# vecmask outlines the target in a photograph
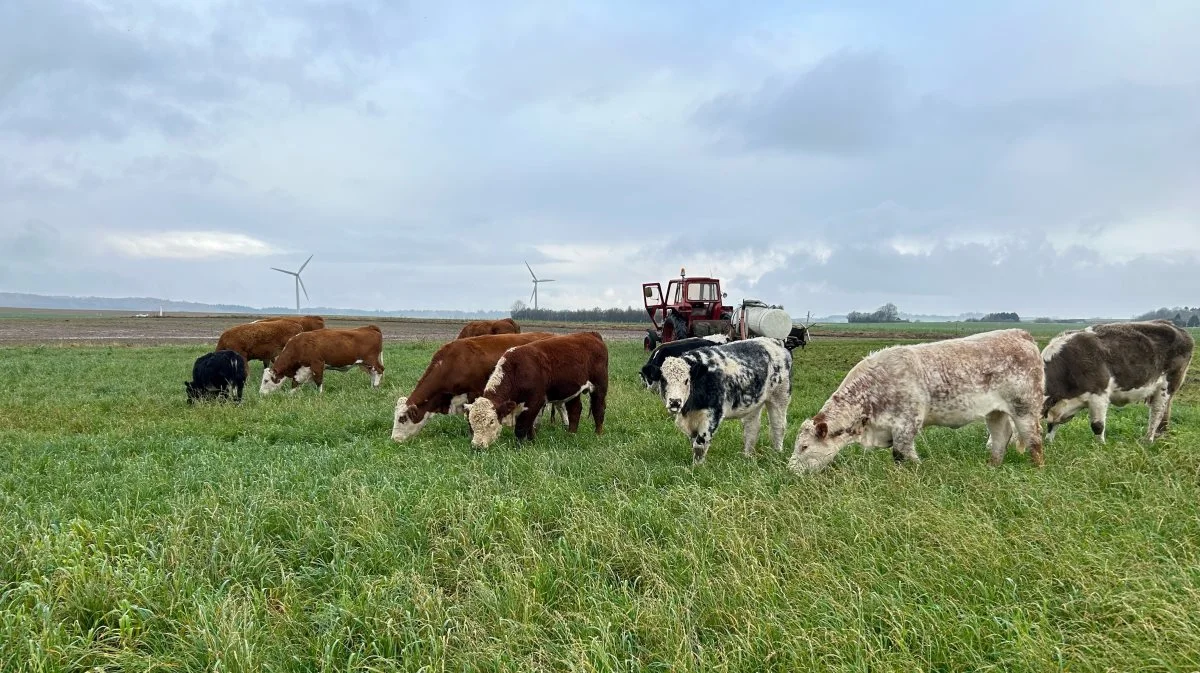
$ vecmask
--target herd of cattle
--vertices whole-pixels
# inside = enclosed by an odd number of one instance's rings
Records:
[[[1150,409],[1146,438],[1151,441],[1167,430],[1172,400],[1184,381],[1195,344],[1189,332],[1165,320],[1105,324],[1062,332],[1039,351],[1031,334],[1023,329],[1005,329],[929,343],[892,346],[869,354],[853,367],[818,412],[801,424],[788,465],[795,472],[817,471],[831,463],[843,447],[856,443],[866,448],[891,447],[894,460],[920,462],[915,449],[915,436],[928,425],[956,428],[978,421],[986,422],[991,465],[1000,464],[1010,444],[1040,467],[1043,463],[1042,419],[1047,421],[1047,441],[1059,427],[1087,407],[1093,432],[1103,443],[1108,406],[1144,402]],[[457,338],[438,349],[410,394],[397,399],[391,436],[397,443],[413,438],[434,415],[466,415],[472,446],[486,448],[509,426],[518,440],[532,440],[542,417],[558,414],[570,433],[577,432],[586,394],[596,433],[603,434],[608,383],[609,351],[600,334],[591,331],[560,335],[542,332],[523,333],[513,320],[468,322]],[[767,413],[773,449],[783,451],[792,386],[792,353],[782,341],[765,337],[731,341],[722,335],[678,340],[655,347],[639,375],[644,386],[658,395],[677,427],[691,442],[694,464],[703,462],[717,429],[725,419],[741,419],[745,455],[754,454],[764,409]],[[293,393],[310,380],[323,392],[323,372],[360,366],[370,374],[373,388],[382,384],[382,332],[374,324],[350,329],[326,329],[320,316],[268,318],[230,328],[221,335],[215,351],[197,358],[186,389],[188,402],[209,397],[241,399],[249,360],[265,364],[260,392],[267,395],[291,380]]]

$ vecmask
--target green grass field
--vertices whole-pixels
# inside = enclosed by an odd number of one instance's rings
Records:
[[[998,469],[986,468],[985,427],[928,430],[917,441],[923,464],[895,467],[888,452],[849,448],[827,472],[798,478],[784,468],[797,425],[816,411],[859,357],[886,343],[838,338],[796,352],[787,452],[743,459],[737,422],[723,424],[705,466],[692,470],[689,447],[656,398],[639,388],[640,344],[613,344],[607,432],[598,438],[586,418],[577,437],[545,427],[534,444],[516,447],[509,429],[488,452],[472,452],[462,418],[435,419],[411,444],[397,445],[389,437],[395,397],[410,390],[436,345],[388,345],[383,388],[371,391],[364,372],[329,373],[325,391],[259,398],[257,363],[243,404],[186,407],[182,386],[201,347],[39,347],[0,349],[0,670],[9,671],[441,671],[618,670],[707,671],[1194,671],[1200,668],[1200,389],[1193,377],[1174,409],[1172,434],[1150,447],[1138,440],[1147,419],[1144,405],[1111,411],[1108,446],[1095,444],[1085,419],[1064,426],[1040,470],[1015,453]]]

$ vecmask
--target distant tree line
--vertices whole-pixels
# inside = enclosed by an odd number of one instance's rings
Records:
[[[1179,327],[1200,327],[1200,307],[1185,307],[1161,308],[1140,315],[1135,318],[1138,320],[1146,320],[1163,319],[1170,320]]]
[[[987,323],[996,322],[1020,322],[1020,318],[1018,314],[1014,312],[998,312],[994,313],[990,313],[980,318],[969,318],[965,322],[983,322]]]
[[[896,323],[907,322],[909,321],[900,317],[898,309],[894,304],[890,302],[872,312],[866,312],[852,311],[847,314],[847,322],[852,323]]]
[[[645,310],[631,307],[623,308],[599,308],[568,310],[534,309],[519,301],[512,306],[511,317],[518,321],[526,320],[547,321],[582,322],[640,323],[648,321],[648,316]]]

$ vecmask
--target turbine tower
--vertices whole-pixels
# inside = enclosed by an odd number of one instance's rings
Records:
[[[540,283],[555,282],[555,279],[538,279],[536,275],[529,266],[527,261],[524,261],[532,277],[533,287],[533,291],[531,295],[531,299],[534,305],[534,309],[537,310],[538,306],[538,286]]]
[[[306,301],[309,297],[300,275],[314,255],[310,256],[299,269],[295,272],[273,267],[270,269],[289,275],[294,276],[295,280],[296,306],[296,311],[298,315],[301,311],[300,298],[300,293],[303,288]]]

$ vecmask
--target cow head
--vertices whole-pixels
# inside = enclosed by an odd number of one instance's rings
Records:
[[[674,414],[680,413],[689,398],[691,390],[691,368],[687,362],[681,358],[675,357],[667,357],[661,366],[662,394],[667,410]]]
[[[431,414],[427,412],[422,412],[415,406],[407,405],[408,397],[402,396],[397,399],[395,410],[393,427],[391,436],[393,440],[399,443],[408,440],[418,433],[428,420]]]
[[[846,428],[831,428],[829,419],[821,412],[803,422],[797,435],[792,456],[789,460],[789,467],[795,472],[816,472],[829,465],[843,448],[860,437],[868,422],[868,418],[864,416]]]
[[[503,425],[512,423],[516,405],[510,401],[505,401],[497,405],[485,397],[480,397],[473,403],[465,404],[472,433],[472,446],[476,448],[485,448],[491,445],[499,436]]]
[[[282,377],[271,368],[269,367],[264,370],[262,381],[260,387],[260,394],[266,395],[279,389],[286,381],[288,377]]]

